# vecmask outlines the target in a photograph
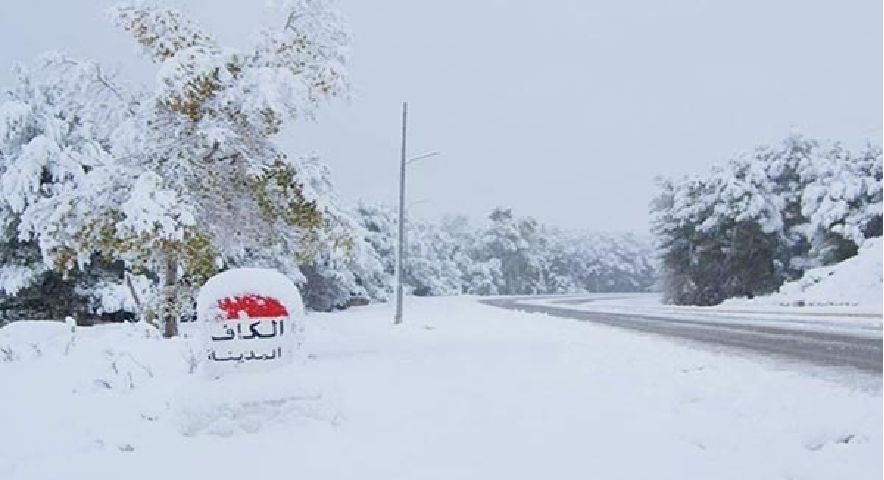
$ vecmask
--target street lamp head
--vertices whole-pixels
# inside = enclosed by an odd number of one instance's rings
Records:
[[[424,159],[439,155],[441,153],[438,151],[435,151],[431,152],[416,156],[409,159],[405,162],[406,164],[407,165],[413,162]]]

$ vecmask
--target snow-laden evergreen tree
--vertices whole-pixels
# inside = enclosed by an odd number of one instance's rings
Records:
[[[754,168],[763,169],[767,182],[767,190],[780,204],[780,215],[782,222],[782,235],[775,261],[778,275],[787,280],[797,279],[806,267],[807,253],[810,248],[810,244],[805,233],[807,220],[802,214],[801,200],[805,186],[815,179],[816,165],[824,152],[820,142],[794,130],[776,145],[758,147],[753,154]]]
[[[357,274],[360,284],[364,286],[370,299],[376,301],[387,301],[393,293],[394,286],[395,270],[396,214],[390,206],[360,202],[356,207],[356,215],[361,226],[362,244],[361,248],[366,249],[365,255],[372,257],[371,268],[363,270]]]
[[[716,167],[708,177],[691,177],[679,181],[663,180],[658,183],[661,191],[652,204],[652,226],[661,256],[664,301],[677,304],[714,305],[731,296],[742,295],[750,296],[771,291],[783,281],[784,267],[779,258],[783,249],[795,245],[786,233],[783,217],[789,198],[782,197],[780,188],[770,185],[768,164],[755,158],[735,158],[725,167]]]
[[[465,293],[481,295],[494,295],[498,293],[498,287],[502,281],[502,277],[500,261],[481,254],[479,243],[483,233],[471,224],[468,218],[462,215],[449,215],[442,218],[440,226],[440,232],[450,243],[444,254],[451,268],[455,269],[459,272],[461,293]]]
[[[855,255],[866,238],[881,236],[882,216],[882,149],[878,146],[869,145],[861,152],[857,154],[845,150],[842,145],[836,144],[816,162],[813,178],[804,188],[801,201],[801,212],[806,221],[804,232],[810,243],[810,252],[806,267],[810,268],[838,262]]]
[[[588,291],[581,283],[584,278],[589,275],[594,266],[587,263],[588,255],[585,255],[577,241],[577,235],[557,229],[547,229],[548,245],[547,262],[548,266],[547,283],[548,281],[547,292],[557,294],[580,293]],[[600,291],[596,287],[593,291]]]
[[[406,221],[405,258],[403,265],[403,281],[408,291],[418,295],[449,295],[469,292],[468,273],[476,263],[472,257],[475,232],[464,216],[445,217],[440,225],[418,219],[410,219]],[[396,238],[397,230],[395,209],[386,206],[361,204],[359,210],[363,226],[367,232],[366,240],[377,253],[377,257],[383,266],[384,280],[389,282],[386,294],[392,293],[392,283],[394,279]]]
[[[455,256],[459,248],[449,236],[439,227],[429,222],[412,219],[407,221],[405,248],[406,254],[404,264],[404,282],[415,295],[424,296],[455,295],[463,292],[463,275],[458,264],[455,260]]]
[[[407,291],[420,296],[461,294],[464,290],[462,268],[469,260],[464,258],[461,245],[455,242],[441,227],[426,221],[412,218],[406,221],[405,236],[405,258],[403,264],[403,283]],[[386,300],[393,291],[397,234],[396,214],[395,209],[381,205],[371,205],[363,203],[357,207],[365,234],[365,242],[375,254],[381,268],[372,274],[361,273],[357,276],[367,285],[374,284],[373,292],[368,292],[372,299]]]
[[[585,291],[602,292],[647,291],[653,284],[656,270],[652,257],[652,251],[648,240],[633,234],[597,234],[579,234],[574,241],[578,245],[581,261],[586,267],[576,275],[579,283]]]
[[[386,205],[363,202],[359,202],[356,208],[360,223],[364,230],[364,239],[375,252],[378,259],[381,263],[385,280],[380,281],[392,285],[395,272],[396,228],[396,213],[394,209]],[[385,297],[393,291],[389,290]]]
[[[647,241],[630,234],[616,234],[573,232],[558,229],[544,228],[547,247],[544,255],[548,268],[546,289],[550,293],[570,293],[644,291],[652,287],[655,272],[650,245]]]
[[[500,294],[526,295],[546,293],[546,263],[542,253],[545,243],[538,222],[530,217],[522,218],[515,218],[510,209],[495,208],[490,215],[491,225],[483,233],[479,243],[480,261],[498,260],[500,264],[501,282],[497,289]]]
[[[739,156],[723,167],[716,167],[709,176],[677,180],[660,180],[660,192],[652,204],[652,223],[661,260],[664,299],[670,303],[711,305],[733,296],[750,296],[771,292],[784,282],[800,276],[804,269],[842,260],[856,253],[858,247],[868,236],[880,235],[881,201],[881,149],[871,148],[858,155],[847,152],[838,144],[828,146],[795,132],[776,145],[759,147],[752,154]]]

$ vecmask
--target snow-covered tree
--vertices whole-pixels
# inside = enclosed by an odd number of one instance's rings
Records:
[[[41,316],[72,313],[63,309],[79,303],[75,298],[76,292],[91,285],[111,263],[99,261],[87,271],[83,270],[96,258],[94,251],[77,251],[73,246],[77,232],[82,225],[64,222],[73,212],[88,213],[91,205],[78,201],[91,186],[90,173],[113,162],[107,151],[113,128],[126,115],[127,103],[113,85],[113,77],[95,64],[56,53],[41,56],[28,66],[19,65],[14,70],[16,80],[9,89],[0,94],[0,222],[3,226],[0,265],[4,303],[6,307],[28,311]]]
[[[451,266],[459,272],[461,292],[480,295],[493,295],[498,294],[498,288],[502,281],[501,265],[499,259],[492,259],[487,255],[483,255],[480,250],[480,242],[482,238],[482,231],[470,223],[467,217],[460,215],[443,216],[440,226],[441,233],[452,243],[445,254]]]
[[[393,287],[395,268],[396,217],[393,208],[383,205],[360,202],[355,209],[362,229],[364,248],[370,249],[372,256],[376,259],[377,263],[374,268],[359,275],[359,280],[365,287],[371,300],[386,301],[393,292]]]
[[[515,218],[510,209],[495,208],[489,216],[491,224],[483,233],[478,247],[482,255],[479,259],[484,262],[494,259],[500,262],[501,283],[498,287],[498,291],[503,294],[537,294],[546,292],[546,263],[542,253],[545,242],[538,222],[530,217],[522,218]]]
[[[289,255],[302,252],[312,233],[324,226],[320,209],[303,195],[296,164],[272,141],[284,122],[311,117],[321,101],[346,92],[344,63],[348,38],[337,15],[322,2],[306,0],[279,4],[280,25],[260,31],[252,48],[241,50],[221,46],[211,35],[173,9],[139,2],[118,4],[113,14],[117,24],[131,34],[158,66],[157,88],[140,103],[138,110],[117,134],[116,151],[131,164],[150,173],[141,177],[132,190],[129,202],[153,207],[147,219],[126,216],[123,224],[113,216],[96,231],[112,230],[109,243],[137,238],[144,263],[164,266],[167,329],[172,328],[179,263],[184,265],[185,275],[199,281],[214,270],[218,257],[242,264],[254,253]]]
[[[752,154],[738,156],[723,167],[716,167],[709,176],[659,181],[660,192],[652,205],[652,223],[661,260],[664,298],[671,303],[714,304],[733,296],[751,296],[772,291],[785,281],[794,279],[807,268],[839,261],[856,253],[858,245],[870,236],[880,235],[881,203],[881,149],[869,147],[861,155],[851,154],[837,144],[829,146],[794,132],[777,145],[759,147]]]
[[[655,271],[652,259],[652,251],[647,241],[630,234],[615,234],[574,232],[551,228],[544,228],[547,248],[544,254],[548,268],[546,290],[551,293],[568,293],[626,291],[645,291],[653,284]]]
[[[429,296],[461,294],[463,290],[462,275],[458,263],[453,259],[459,247],[437,226],[429,222],[414,219],[407,221],[405,246],[406,256],[403,264],[404,274],[404,282],[415,295]]]
[[[37,241],[45,262],[65,271],[88,263],[95,253],[124,261],[128,267],[157,272],[164,278],[166,335],[174,335],[181,284],[198,284],[221,266],[277,259],[277,266],[296,278],[297,266],[320,248],[310,244],[328,237],[316,232],[330,226],[315,202],[304,195],[304,183],[311,181],[298,171],[298,160],[285,155],[273,141],[284,123],[311,117],[324,100],[347,93],[345,62],[349,38],[338,15],[322,0],[306,0],[277,3],[280,24],[260,31],[247,49],[227,48],[176,10],[148,2],[121,3],[114,7],[111,18],[134,38],[158,67],[155,89],[129,91],[93,64],[56,55],[47,58],[32,71],[21,70],[17,84],[0,103],[0,142],[3,209],[16,217],[20,237]]]
[[[332,184],[330,170],[314,155],[304,157],[297,167],[306,198],[315,204],[323,218],[323,228],[312,231],[309,244],[316,249],[312,252],[308,252],[307,259],[300,267],[305,277],[302,290],[306,305],[311,309],[323,311],[344,307],[355,297],[374,300],[386,300],[391,283],[384,264],[370,239],[376,238],[363,222],[362,209],[352,211],[344,206],[337,196]]]
[[[836,143],[829,152],[815,163],[814,177],[804,188],[801,200],[801,212],[806,221],[804,232],[811,245],[808,267],[834,263],[854,255],[867,237],[881,236],[882,202],[882,148],[870,145],[857,155],[845,150]]]
[[[90,215],[92,204],[79,201],[94,187],[95,172],[115,164],[108,150],[113,133],[111,125],[118,125],[126,115],[126,102],[97,65],[58,54],[47,54],[37,59],[33,66],[16,68],[17,81],[0,102],[0,200],[6,225],[15,225],[15,233],[21,241],[35,241],[48,265],[66,270],[89,261],[92,251],[72,248],[82,223],[69,220]]]

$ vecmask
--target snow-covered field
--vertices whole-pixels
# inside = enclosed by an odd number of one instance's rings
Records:
[[[270,372],[209,381],[190,373],[199,350],[195,337],[170,340],[148,338],[134,325],[79,328],[73,338],[64,324],[29,322],[0,328],[0,477],[4,480],[255,478],[368,479],[589,479],[878,479],[882,477],[881,378],[832,369],[825,377],[782,368],[772,361],[743,359],[622,331],[540,315],[511,312],[479,304],[474,297],[408,299],[404,326],[392,327],[390,305],[365,306],[341,313],[309,315],[305,359],[300,365]]]

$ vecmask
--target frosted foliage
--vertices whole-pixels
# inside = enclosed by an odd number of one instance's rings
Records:
[[[120,146],[163,180],[156,186],[174,191],[180,202],[193,207],[174,218],[179,225],[199,224],[212,241],[212,247],[222,256],[242,260],[258,249],[294,251],[307,240],[307,233],[296,220],[288,221],[268,211],[264,204],[290,201],[291,192],[280,190],[277,178],[304,186],[311,184],[314,172],[298,172],[299,164],[283,155],[271,140],[284,122],[311,115],[317,101],[341,93],[342,83],[320,85],[318,73],[331,69],[342,78],[345,74],[342,53],[348,37],[334,34],[339,31],[338,18],[317,1],[276,5],[281,17],[291,19],[277,28],[262,30],[253,49],[239,50],[219,47],[211,37],[173,11],[161,7],[126,4],[116,8],[121,23],[160,65],[155,100],[129,124],[128,144]],[[305,44],[312,44],[311,51],[302,51]]]
[[[857,249],[866,239],[881,235],[882,203],[882,148],[870,146],[858,153],[848,152],[839,144],[825,144],[794,132],[776,145],[760,147],[750,154],[742,154],[707,175],[659,181],[660,190],[651,207],[652,226],[663,267],[663,284],[667,299],[676,303],[713,304],[735,295],[750,297],[772,291],[785,281],[799,278],[805,269],[837,262],[856,254]]]
[[[553,230],[546,235],[550,238],[549,247],[549,293],[568,293],[608,291],[640,291],[649,288],[655,272],[651,249],[647,240],[628,234],[598,234],[576,233]]]
[[[829,231],[845,238],[860,246],[866,237],[866,229],[875,219],[882,217],[882,191],[881,148],[870,147],[859,155],[852,155],[836,147],[829,155],[820,159],[816,164],[815,179],[806,186],[802,197],[801,212],[808,220],[808,231],[813,233]]]
[[[406,247],[407,251],[405,275],[406,284],[413,286],[415,293],[422,295],[447,295],[463,293],[462,274],[453,258],[456,247],[451,239],[436,226],[425,222],[412,221],[407,223]]]
[[[516,218],[509,209],[497,208],[490,215],[491,225],[482,234],[478,242],[482,254],[478,259],[485,261],[496,259],[500,262],[500,283],[497,290],[502,294],[535,294],[547,292],[546,277],[548,266],[545,251],[547,245],[540,225],[530,217]]]
[[[130,197],[124,202],[120,206],[124,219],[116,224],[117,229],[130,232],[134,236],[150,234],[157,229],[162,232],[168,232],[165,236],[171,239],[181,239],[174,233],[183,231],[185,227],[194,226],[195,222],[192,213],[182,208],[182,204],[174,191],[161,188],[162,178],[151,172],[145,172],[135,182],[130,193]]]
[[[363,268],[364,275],[360,275],[361,283],[370,298],[378,300],[387,300],[393,292],[395,253],[395,219],[393,210],[386,206],[361,203],[356,207],[356,213],[361,228],[362,238],[356,245],[361,249],[363,262],[367,266]]]
[[[485,295],[533,293],[564,293],[598,291],[634,291],[649,288],[655,273],[648,241],[629,235],[567,232],[546,227],[532,219],[514,217],[511,211],[500,208],[492,212],[492,221],[485,227],[472,226],[465,217],[446,217],[439,225],[416,219],[406,220],[406,256],[403,264],[405,288],[416,295],[446,295],[462,293]],[[394,270],[396,233],[395,210],[389,207],[361,204],[359,210],[363,225],[368,232],[368,242],[376,252],[390,278]]]
[[[329,2],[321,0],[276,1],[274,3],[285,23],[281,29],[264,29],[254,39],[256,53],[247,58],[248,64],[254,68],[248,70],[249,81],[243,83],[252,87],[250,92],[253,96],[259,111],[265,108],[286,110],[296,114],[303,110],[305,114],[313,114],[305,106],[314,105],[329,93],[346,92],[349,88],[346,75],[346,66],[349,49],[350,38],[339,13],[329,6]],[[270,75],[276,81],[267,81]]]
[[[89,299],[90,308],[98,314],[120,312],[130,312],[135,313],[139,311],[128,286],[122,283],[108,280],[101,280],[87,291],[82,293]],[[133,287],[142,302],[150,303],[156,292],[152,282],[146,276],[132,276],[131,279]]]
[[[356,222],[334,212],[330,183],[323,190],[319,159],[288,158],[273,140],[286,122],[312,117],[322,101],[346,93],[346,59],[349,37],[338,14],[321,1],[286,2],[274,4],[280,24],[261,30],[245,48],[227,48],[180,12],[151,1],[122,2],[108,11],[112,21],[132,36],[158,68],[152,90],[131,89],[117,82],[115,75],[90,62],[54,53],[44,55],[30,65],[17,67],[15,83],[0,98],[0,224],[14,228],[16,239],[35,243],[45,264],[65,270],[86,268],[96,251],[125,263],[126,268],[144,268],[163,277],[168,258],[176,258],[181,272],[192,277],[225,266],[263,266],[280,269],[294,280],[305,280],[298,267],[330,242],[342,245]],[[371,262],[360,258],[356,269],[372,270]]]
[[[72,239],[92,214],[95,179],[106,174],[106,168],[115,169],[114,160],[105,147],[112,125],[118,124],[125,115],[127,105],[111,84],[112,80],[97,65],[58,54],[48,54],[38,58],[30,67],[20,66],[15,69],[17,80],[14,88],[5,92],[0,103],[0,161],[0,200],[6,212],[16,215],[17,233],[22,240],[34,238],[38,241],[47,263],[54,264],[62,250],[78,250]]]
[[[171,57],[183,49],[196,46],[203,47],[212,47],[215,43],[208,34],[202,31],[200,27],[181,15],[181,13],[149,1],[130,2],[118,3],[107,12],[116,24],[135,35],[138,42],[143,48],[148,57],[156,61],[162,61]]]
[[[714,230],[729,222],[757,222],[763,231],[770,233],[780,231],[783,227],[779,202],[773,197],[765,193],[763,181],[753,175],[746,178],[733,177],[728,170],[716,169],[712,177],[704,183],[699,199],[693,206],[696,215],[704,218],[700,225],[701,230]],[[732,168],[740,168],[740,159],[732,163]],[[748,173],[757,173],[749,168]]]
[[[31,285],[39,274],[42,273],[42,269],[25,266],[13,265],[0,266],[0,293],[7,295],[15,295],[21,290]]]
[[[331,172],[314,154],[301,157],[298,167],[298,182],[302,185],[304,198],[314,203],[323,216],[325,227],[315,232],[311,243],[318,246],[313,259],[300,267],[306,276],[305,301],[309,307],[323,311],[346,305],[354,297],[383,301],[387,299],[391,291],[392,279],[390,275],[392,268],[388,270],[382,259],[382,254],[372,243],[372,236],[376,234],[363,221],[361,206],[353,210],[346,207],[336,194],[331,181]]]

